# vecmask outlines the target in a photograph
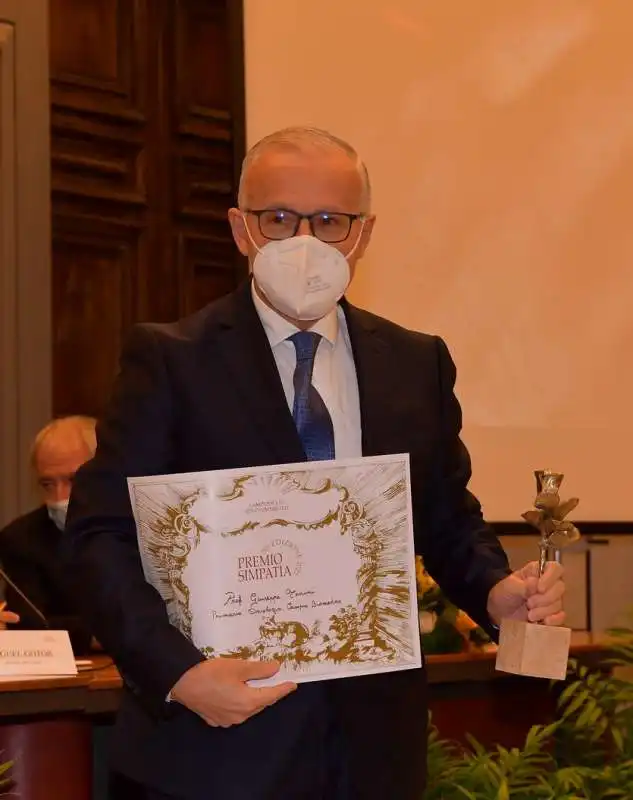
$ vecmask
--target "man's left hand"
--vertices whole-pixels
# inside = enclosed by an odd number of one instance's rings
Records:
[[[563,607],[563,597],[565,589],[563,578],[563,567],[555,562],[548,562],[544,574],[538,578],[538,562],[534,561],[517,570],[494,586],[488,595],[487,611],[493,622],[498,625],[505,618],[535,623],[543,621],[546,625],[563,625],[565,618]]]

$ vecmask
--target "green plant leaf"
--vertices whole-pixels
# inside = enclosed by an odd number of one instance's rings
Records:
[[[571,698],[575,694],[583,688],[583,684],[582,681],[575,681],[566,686],[559,698],[559,705],[563,705],[567,703]]]
[[[527,732],[523,746],[508,748],[498,744],[490,752],[472,736],[468,736],[468,750],[443,740],[433,727],[429,734],[429,776],[434,775],[424,800],[455,800],[459,797],[469,800],[633,800],[633,683],[606,673],[610,663],[633,667],[633,630],[621,628],[617,645],[610,649],[610,659],[601,662],[600,669],[590,668],[571,658],[568,667],[568,682],[558,696],[559,719],[546,726],[534,726]]]
[[[510,790],[507,781],[504,780],[499,789],[496,796],[496,800],[510,800]]]
[[[615,745],[620,752],[624,752],[624,738],[621,731],[618,728],[614,727],[610,730]]]
[[[590,694],[587,688],[581,688],[574,698],[564,709],[562,715],[563,719],[567,719],[580,709],[588,700],[590,698]]]
[[[607,629],[607,636],[614,638],[620,638],[620,637],[633,639],[633,629],[628,628],[624,627],[616,627]]]
[[[608,720],[605,715],[596,725],[591,735],[590,740],[592,743],[597,741],[602,738],[605,734],[608,727]]]
[[[470,800],[478,800],[477,795],[471,792],[462,786],[456,785],[454,788],[458,790],[462,795]]]

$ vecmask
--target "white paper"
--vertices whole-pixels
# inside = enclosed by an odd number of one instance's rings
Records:
[[[33,631],[8,629],[0,631],[0,676],[72,676],[77,674],[77,668],[68,633],[67,631],[49,630],[39,630]]]
[[[128,482],[146,579],[162,594],[171,620],[205,655],[278,660],[282,667],[271,683],[289,679],[298,682],[413,668],[421,665],[418,624],[408,455],[341,460],[224,471],[130,478]]]

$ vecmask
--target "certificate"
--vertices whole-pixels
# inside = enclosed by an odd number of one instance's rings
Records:
[[[218,471],[131,478],[128,483],[145,577],[165,600],[170,621],[206,655],[258,660],[276,659],[282,667],[271,682],[320,680],[419,667],[421,663],[414,557],[409,464],[408,455],[387,456]]]

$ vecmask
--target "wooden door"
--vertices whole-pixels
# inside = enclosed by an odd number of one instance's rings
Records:
[[[231,241],[226,212],[234,200],[244,146],[244,103],[241,1],[229,0],[50,0],[53,252],[53,405],[55,413],[99,413],[110,391],[123,338],[134,321],[175,319],[232,290],[246,271]]]
[[[33,435],[50,417],[50,260],[49,121],[47,0],[0,0],[0,527],[31,504],[33,495],[29,466],[29,451]]]

